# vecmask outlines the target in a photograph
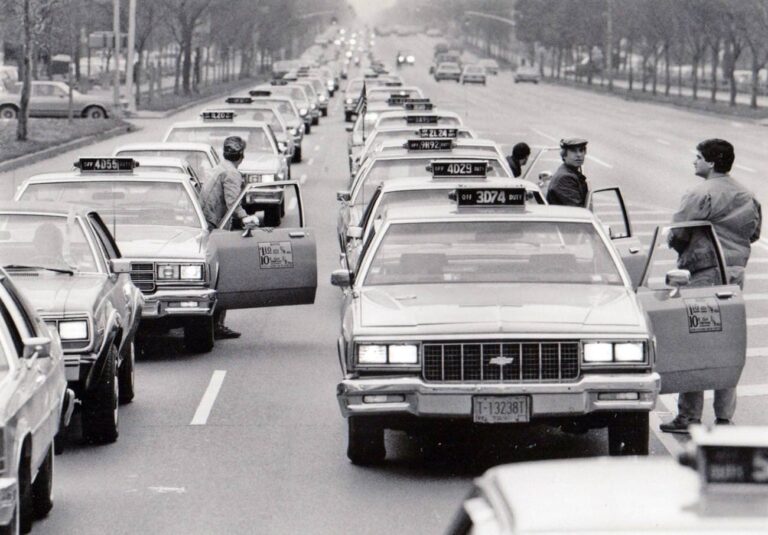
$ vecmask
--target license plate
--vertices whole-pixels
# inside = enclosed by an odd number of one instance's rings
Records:
[[[525,396],[477,396],[473,398],[473,421],[476,423],[521,423],[530,421],[529,402],[529,398]]]

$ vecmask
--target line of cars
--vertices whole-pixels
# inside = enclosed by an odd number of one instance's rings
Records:
[[[119,435],[119,406],[134,400],[136,363],[151,337],[163,336],[180,327],[187,352],[209,353],[214,345],[213,315],[218,308],[235,309],[314,303],[317,281],[316,243],[313,231],[306,224],[300,185],[291,179],[291,163],[302,161],[302,141],[311,126],[318,125],[334,86],[333,67],[307,61],[284,76],[210,104],[195,120],[172,123],[162,140],[121,145],[111,154],[82,155],[72,166],[25,178],[12,201],[0,205],[0,376],[0,529],[13,533],[30,531],[32,520],[46,515],[51,508],[54,471],[53,453],[64,446],[63,436],[77,404],[83,441],[102,444],[116,441]],[[222,161],[222,140],[236,134],[246,141],[246,156],[239,169],[246,183],[235,205],[260,216],[261,227],[240,229],[232,208],[214,229],[203,215],[200,193]]]
[[[389,97],[358,107],[359,115],[349,138],[350,179],[348,188],[338,192],[340,268],[332,274],[332,283],[343,290],[341,327],[337,345],[341,375],[336,398],[348,425],[347,455],[354,464],[376,464],[386,459],[385,429],[403,430],[418,435],[437,428],[486,428],[544,424],[575,434],[606,427],[610,455],[648,455],[650,414],[660,393],[735,387],[745,362],[746,328],[743,298],[738,287],[726,283],[722,251],[711,226],[697,222],[660,226],[646,250],[635,235],[619,188],[592,191],[588,209],[548,206],[529,166],[522,178],[514,179],[502,152],[494,141],[478,139],[459,115],[429,100],[423,90],[406,85],[409,95],[400,94],[397,86],[375,90],[390,91]],[[689,288],[690,273],[674,269],[676,252],[667,245],[670,233],[695,231],[705,235],[717,259],[722,278],[718,286]],[[532,160],[546,163],[553,151],[542,148]]]

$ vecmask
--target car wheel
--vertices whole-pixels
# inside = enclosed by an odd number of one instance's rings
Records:
[[[301,146],[297,146],[294,151],[293,157],[292,159],[292,163],[298,163],[302,161],[302,148]]]
[[[616,413],[608,426],[609,455],[613,456],[634,455],[648,455],[649,447],[649,412],[631,412],[629,413]]]
[[[379,425],[364,418],[358,417],[350,417],[348,420],[348,444],[347,455],[349,459],[353,464],[363,466],[376,464],[381,462],[386,458],[386,453],[384,439],[384,429]]]
[[[305,132],[307,135],[311,133],[311,127],[310,123],[305,123]]]
[[[0,119],[9,120],[17,119],[18,115],[18,109],[14,106],[7,105],[0,107]]]
[[[30,533],[34,517],[34,506],[31,476],[31,469],[30,465],[31,461],[23,452],[18,469],[18,486],[19,498],[18,502],[20,533]]]
[[[119,382],[117,363],[117,349],[113,344],[109,350],[103,371],[101,380],[95,387],[93,391],[85,394],[82,405],[82,427],[83,437],[87,442],[103,444],[116,442],[119,434],[119,423],[118,410],[120,394],[119,389]]]
[[[312,121],[312,125],[315,126],[319,125],[319,117],[313,117],[311,123]]]
[[[83,115],[85,118],[92,119],[105,119],[107,116],[106,112],[103,107],[97,106],[90,106],[84,110]]]
[[[321,112],[322,116],[324,117],[328,116],[328,112],[327,107],[326,109],[322,109]]]
[[[135,395],[135,357],[136,353],[135,348],[135,341],[132,340],[127,348],[120,367],[119,374],[119,390],[120,396],[119,400],[121,404],[126,404],[131,402]]]
[[[53,492],[54,462],[53,447],[50,446],[46,455],[45,459],[40,467],[36,478],[32,486],[32,494],[34,518],[38,519],[45,518],[53,507]]]
[[[183,328],[184,336],[184,344],[188,352],[193,353],[206,353],[211,351],[214,346],[214,322],[213,317],[207,317],[198,318],[191,318],[187,320]]]

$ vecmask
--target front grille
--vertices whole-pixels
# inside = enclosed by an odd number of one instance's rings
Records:
[[[439,382],[564,382],[577,380],[579,373],[579,341],[505,341],[503,342],[440,342],[423,344],[423,377],[425,381]]]
[[[140,263],[136,262],[131,264],[131,280],[138,289],[144,293],[152,293],[156,290],[155,277],[155,268],[153,263]]]

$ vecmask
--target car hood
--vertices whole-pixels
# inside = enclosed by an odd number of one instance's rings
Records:
[[[361,328],[396,327],[411,327],[437,333],[458,334],[456,326],[460,324],[462,333],[513,333],[548,332],[605,333],[609,332],[638,333],[646,332],[644,316],[632,291],[622,286],[562,284],[454,284],[447,285],[404,285],[363,288],[359,298]]]
[[[243,173],[277,173],[281,168],[282,164],[280,156],[269,154],[246,154],[244,159],[238,169]]]
[[[99,302],[100,294],[105,291],[106,275],[100,274],[87,275],[81,274],[70,275],[41,272],[26,272],[22,273],[14,273],[14,283],[19,286],[36,309],[42,313],[48,313],[61,314],[69,312],[91,312],[95,303]]]
[[[123,256],[127,258],[196,258],[204,256],[204,241],[207,237],[207,231],[198,228],[182,227],[168,227],[144,225],[121,225],[116,228],[116,240]]]

